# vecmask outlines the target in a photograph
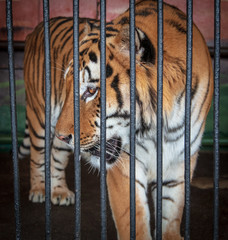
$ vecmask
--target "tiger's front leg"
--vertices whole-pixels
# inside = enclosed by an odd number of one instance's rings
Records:
[[[40,203],[45,202],[45,157],[44,155],[45,151],[45,147],[44,130],[39,124],[34,117],[30,111],[31,118],[34,119],[33,122],[29,121],[29,128],[31,144],[30,174],[30,185],[29,200],[33,202]],[[71,153],[71,149],[64,143],[63,143],[54,136],[51,153],[51,200],[53,204],[65,205],[74,204],[74,193],[69,190],[66,183],[65,176],[65,169],[67,165],[68,161],[69,154]],[[34,130],[36,127],[36,133]]]
[[[68,163],[69,157],[72,151],[65,143],[61,141],[55,136],[53,142],[53,144],[51,154],[51,200],[53,204],[62,205],[67,205],[74,204],[74,193],[68,189],[65,176],[65,169]]]
[[[118,234],[118,239],[122,240],[126,240],[130,239],[130,190],[129,167],[129,156],[123,153],[120,157],[121,159],[119,163],[112,168],[107,172],[107,182],[109,198],[113,216],[117,230]],[[142,176],[143,172],[138,165],[137,167],[136,178],[136,240],[147,240],[151,239],[150,228],[149,224],[150,220],[150,216],[149,212],[147,196],[146,195],[147,187],[147,183],[142,180],[147,178]]]
[[[184,162],[180,163],[180,162],[176,164],[170,165],[169,169],[163,172],[163,177],[162,200],[162,240],[181,240],[185,239],[180,235],[180,228],[184,206],[185,194],[185,190],[184,167]],[[191,157],[191,178],[195,168],[197,156],[197,152],[195,155]],[[156,218],[156,191],[157,189],[155,185],[152,189],[152,193],[154,204],[155,214]]]

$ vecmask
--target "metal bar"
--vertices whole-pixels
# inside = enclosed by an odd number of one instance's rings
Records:
[[[101,0],[100,3],[100,49],[101,53],[100,58],[100,86],[101,90],[100,94],[101,98],[101,123],[100,140],[101,146],[100,167],[100,171],[101,175],[100,176],[101,198],[101,239],[103,240],[107,239],[107,209],[106,204],[107,200],[106,187],[106,2],[105,0]]]
[[[162,238],[162,180],[163,176],[162,175],[162,168],[163,164],[162,163],[162,131],[163,119],[162,115],[163,107],[163,2],[162,0],[158,0],[158,9],[157,24],[158,24],[157,28],[158,34],[157,33],[158,49],[157,70],[157,201],[156,222],[156,239],[161,240]]]
[[[45,214],[46,240],[52,239],[51,238],[51,202],[50,200],[51,192],[50,167],[50,156],[51,148],[50,144],[51,134],[50,128],[51,130],[51,76],[50,49],[50,44],[49,21],[49,0],[43,0],[43,7],[44,29],[44,33],[45,55],[45,95],[46,93],[45,100]]]
[[[215,48],[214,57],[214,227],[213,238],[214,240],[218,240],[219,238],[219,93],[220,71],[220,8],[220,0],[215,0],[214,4],[214,14],[215,18],[214,27],[214,44]]]
[[[185,107],[185,238],[186,240],[190,239],[190,183],[191,179],[190,172],[190,161],[191,151],[190,147],[191,139],[191,97],[192,75],[192,15],[193,9],[192,4],[192,0],[188,0],[187,3],[187,47],[186,52],[187,50],[186,63],[186,86]]]
[[[135,1],[131,0],[129,4],[130,4],[130,58],[130,238],[131,240],[135,239],[136,235],[136,218],[135,220],[136,212],[136,208],[135,203],[136,205],[135,196],[135,128],[136,104],[135,100],[136,92],[136,85],[135,64]]]
[[[78,0],[74,0],[73,3],[73,46],[74,46],[73,50],[74,52],[73,57],[74,63],[73,61],[74,75],[74,152],[75,174],[75,201],[76,199],[75,206],[75,238],[76,240],[80,240],[81,236],[81,174],[80,151],[80,96],[79,73],[79,19],[79,2]]]
[[[15,220],[16,234],[16,238],[17,240],[21,239],[21,229],[20,206],[20,199],[19,176],[18,156],[17,145],[18,147],[17,138],[17,124],[16,107],[16,103],[15,80],[14,58],[13,39],[13,31],[12,8],[12,0],[7,0],[6,3],[6,15],[7,27],[8,49],[8,54],[9,76],[9,83],[10,99],[11,119],[11,123],[12,145],[13,164],[14,178],[14,204]]]

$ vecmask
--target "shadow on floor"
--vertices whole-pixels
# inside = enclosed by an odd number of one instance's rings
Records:
[[[208,240],[213,239],[213,188],[211,188],[211,179],[213,175],[213,156],[211,152],[200,153],[197,169],[196,169],[194,180],[195,185],[191,187],[191,240]],[[20,160],[20,188],[21,210],[21,232],[23,240],[45,240],[45,204],[35,204],[28,201],[29,183],[29,159]],[[82,163],[82,206],[81,213],[82,217],[81,232],[81,240],[96,240],[100,239],[100,201],[99,178],[98,173],[92,174],[88,174],[88,167]],[[6,153],[0,153],[0,240],[7,240],[15,239],[14,209],[13,196],[13,173],[11,155]],[[62,207],[52,205],[51,213],[52,215],[51,219],[52,229],[51,235],[53,240],[69,240],[74,239],[74,206]],[[220,235],[219,239],[222,240],[228,239],[228,188],[224,186],[220,191],[219,201],[220,205],[220,218],[219,225]],[[113,240],[117,238],[115,227],[109,206],[108,205],[107,220],[107,240]],[[228,153],[221,153],[221,169],[220,174],[222,179],[227,181],[228,177]],[[74,188],[73,160],[71,158],[67,171],[67,179],[70,189]],[[210,183],[207,187],[203,189],[199,186],[206,186],[203,182],[206,178]],[[184,224],[182,224],[182,233],[184,230]]]

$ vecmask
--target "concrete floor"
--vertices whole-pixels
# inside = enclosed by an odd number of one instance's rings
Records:
[[[191,189],[191,240],[208,240],[213,239],[213,190],[212,186],[213,166],[213,155],[209,152],[200,153],[199,160],[195,175]],[[21,232],[23,240],[45,240],[45,204],[35,204],[28,201],[29,181],[29,159],[20,160],[20,187],[21,209],[21,219],[22,227]],[[82,216],[81,239],[97,240],[100,239],[100,204],[99,177],[97,173],[93,174],[88,174],[88,167],[82,164]],[[11,155],[6,153],[0,153],[0,240],[8,240],[15,239],[14,209],[13,200],[13,173]],[[52,225],[52,239],[57,240],[69,240],[74,239],[74,206],[62,207],[52,205],[51,211],[52,215],[51,219]],[[220,213],[219,228],[220,234],[219,239],[222,240],[228,239],[228,153],[221,153],[221,168],[220,173],[221,179],[220,198]],[[112,218],[111,212],[108,206],[107,220],[108,218],[107,235],[108,240],[117,239],[115,227]],[[67,172],[67,179],[70,189],[73,189],[74,176],[73,173],[73,164],[71,160]],[[182,224],[182,233],[184,230],[184,225]]]

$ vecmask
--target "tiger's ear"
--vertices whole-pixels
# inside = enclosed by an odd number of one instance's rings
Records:
[[[96,21],[88,20],[85,22],[84,31],[84,32],[86,35],[93,31],[94,30],[92,29],[99,28],[99,25]]]
[[[136,58],[145,63],[155,63],[155,49],[152,43],[149,39],[145,33],[138,28],[135,28],[135,46]],[[118,43],[120,50],[121,51],[127,53],[125,54],[129,54],[130,46],[130,30],[129,25],[124,25],[118,37]]]

